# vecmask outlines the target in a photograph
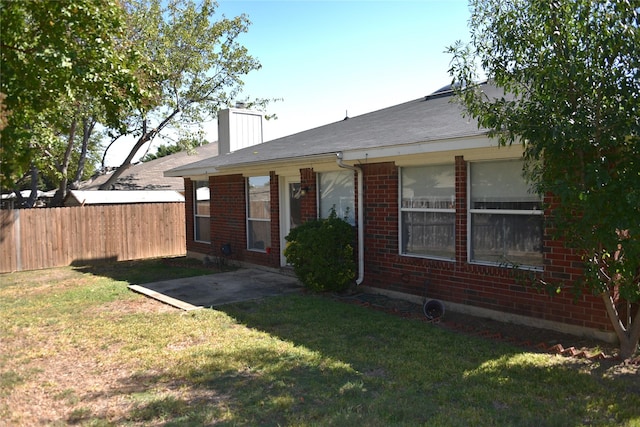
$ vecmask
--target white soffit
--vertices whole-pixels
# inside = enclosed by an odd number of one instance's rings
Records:
[[[399,145],[369,149],[357,150],[345,150],[343,154],[343,160],[348,161],[362,161],[373,160],[383,158],[393,158],[433,153],[443,153],[447,152],[471,150],[481,148],[497,148],[498,144],[497,140],[488,138],[485,136],[470,138],[461,138],[422,142],[403,145]]]

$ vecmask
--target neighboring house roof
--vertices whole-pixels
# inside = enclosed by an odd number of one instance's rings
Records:
[[[195,148],[195,154],[190,154],[185,151],[176,153],[146,162],[140,163],[130,166],[116,182],[110,190],[169,190],[184,191],[184,179],[177,177],[168,177],[164,176],[164,171],[207,158],[218,155],[218,142],[213,142]],[[110,175],[107,174],[98,176],[91,180],[83,183],[80,187],[81,190],[96,190],[107,180]]]
[[[11,193],[3,193],[0,195],[0,199],[3,200],[17,199],[17,195],[13,192],[9,192]],[[20,193],[22,197],[26,198],[30,197],[31,193],[31,190],[21,190]],[[37,190],[36,194],[38,198],[45,196],[47,193]]]
[[[15,209],[18,205],[18,199],[14,191],[9,193],[2,193],[0,196],[0,209]],[[48,201],[54,197],[56,190],[52,190],[45,192],[38,190],[36,192],[36,199],[34,207],[44,207]],[[24,199],[28,199],[31,195],[31,190],[23,190],[19,192]]]
[[[134,203],[152,203],[175,202],[184,202],[184,196],[178,192],[173,190],[164,191],[160,190],[137,190],[129,191],[125,190],[107,191],[94,191],[70,190],[65,199],[65,206],[86,205],[121,204]]]
[[[298,133],[224,155],[206,159],[166,171],[165,176],[173,177],[203,175],[222,173],[230,169],[259,164],[279,163],[307,158],[334,157],[337,152],[343,152],[346,159],[375,158],[375,150],[387,150],[383,155],[380,151],[378,157],[391,156],[401,146],[474,138],[485,135],[487,130],[478,128],[477,121],[464,116],[462,107],[454,102],[453,93],[445,87],[431,95],[408,102]],[[492,86],[483,84],[481,89],[490,97],[502,96],[503,92]],[[486,145],[486,137],[482,143]]]

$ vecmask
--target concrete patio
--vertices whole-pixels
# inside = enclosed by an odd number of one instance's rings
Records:
[[[244,268],[235,271],[149,283],[140,285],[129,285],[131,290],[145,295],[184,310],[190,310],[222,306],[222,305],[280,295],[293,292],[298,292],[303,289],[297,278],[272,271],[255,268]]]

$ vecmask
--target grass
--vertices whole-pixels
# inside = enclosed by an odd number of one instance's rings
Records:
[[[544,354],[529,353],[510,345],[450,332],[434,325],[398,317],[320,296],[297,294],[226,306],[220,310],[178,311],[127,290],[127,284],[213,272],[196,264],[170,264],[152,260],[0,275],[0,418],[12,425],[163,425],[167,426],[234,425],[354,426],[481,425],[553,426],[612,425],[640,426],[640,380],[637,373],[622,374],[611,367]]]

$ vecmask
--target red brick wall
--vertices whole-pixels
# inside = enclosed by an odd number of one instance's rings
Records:
[[[266,253],[262,252],[247,250],[246,229],[246,179],[241,175],[215,176],[209,178],[209,182],[211,198],[210,210],[211,222],[211,243],[209,244],[194,241],[193,188],[193,182],[188,179],[185,180],[185,195],[187,238],[187,250],[196,253],[217,257],[223,255],[221,249],[223,245],[230,244],[232,253],[227,259],[274,267],[279,267],[279,216],[278,209],[279,203],[278,178],[275,174],[271,173],[270,193],[271,197],[271,231],[272,245]]]
[[[394,163],[367,164],[363,166],[364,175],[365,247],[365,278],[364,285],[423,297],[427,296],[461,304],[591,328],[612,330],[600,298],[590,295],[583,295],[574,303],[573,297],[568,291],[551,297],[528,286],[531,273],[502,267],[467,264],[467,166],[462,156],[455,157],[456,181],[455,187],[456,197],[456,262],[436,260],[399,255],[399,215],[398,202],[399,170]],[[560,243],[545,238],[546,248],[544,252],[544,278],[556,280],[571,280],[580,276],[580,258]]]
[[[212,252],[216,256],[220,256],[222,245],[230,244],[232,253],[229,258],[233,260],[242,260],[246,245],[246,193],[245,179],[241,174],[224,176],[215,176],[210,178],[211,198],[212,202],[211,213]]]
[[[549,280],[574,282],[582,276],[582,263],[581,258],[578,252],[564,246],[563,242],[552,239],[552,235],[555,234],[552,228],[545,229],[544,244],[544,259],[546,276]],[[545,211],[546,217],[550,216],[558,201],[548,194],[545,198],[545,203],[547,207]]]
[[[381,163],[362,165],[364,194],[363,206],[364,214],[365,278],[365,285],[384,287],[388,280],[397,276],[402,267],[391,261],[398,256],[398,170],[393,163]]]
[[[455,247],[456,263],[467,263],[467,165],[462,156],[455,156],[455,208],[456,212],[455,229],[456,236]]]

